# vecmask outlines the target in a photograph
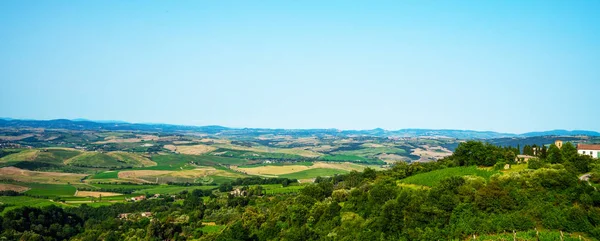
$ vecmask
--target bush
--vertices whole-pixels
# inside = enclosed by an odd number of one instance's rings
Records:
[[[537,158],[531,158],[533,159],[529,159],[528,164],[528,169],[537,169],[541,168],[545,166],[545,163],[541,160]]]
[[[504,170],[504,168],[506,164],[505,162],[498,162],[494,165],[493,169],[496,170],[501,171],[499,170]]]

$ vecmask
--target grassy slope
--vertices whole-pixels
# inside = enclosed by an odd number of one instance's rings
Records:
[[[1,213],[4,213],[10,210],[20,207],[24,206],[35,207],[42,207],[51,205],[55,205],[64,206],[64,204],[57,203],[46,199],[42,199],[26,196],[0,196],[0,203],[6,204],[12,206],[5,208],[5,210]]]
[[[25,192],[26,194],[52,197],[55,196],[71,196],[75,194],[76,189],[74,186],[66,184],[52,184],[32,183],[26,183],[25,185],[31,188],[31,189]]]
[[[345,155],[364,156],[362,157],[372,156],[384,153],[391,154],[395,154],[402,155],[406,154],[406,151],[402,149],[398,148],[390,147],[368,147],[370,148],[366,148],[348,151],[344,151],[334,152],[334,154]]]
[[[89,179],[117,179],[118,177],[118,171],[105,171],[107,172],[102,172],[89,177]]]
[[[197,189],[201,189],[205,190],[210,189],[214,189],[218,187],[216,186],[189,186],[191,187],[176,186],[160,185],[153,188],[143,189],[135,192],[133,193],[146,194],[144,193],[159,194],[176,194],[181,192],[185,190],[190,191]]]
[[[97,152],[87,152],[65,161],[65,164],[80,166],[104,167],[120,167],[125,166],[124,163],[119,163],[116,158],[106,154]]]
[[[315,164],[312,162],[277,162],[275,163],[262,163],[258,164],[242,165],[237,167],[240,168],[251,168],[265,166],[279,166],[296,165],[311,166]]]
[[[65,161],[66,164],[77,166],[97,167],[112,168],[139,167],[151,166],[155,166],[157,164],[144,157],[136,155],[136,154],[121,152],[101,153],[97,152],[87,152],[74,157]]]
[[[3,162],[33,161],[38,162],[42,162],[58,164],[62,164],[64,160],[74,157],[80,154],[80,151],[61,149],[49,149],[44,151],[36,149],[27,149],[20,152],[5,156],[0,159]]]
[[[143,156],[131,153],[123,152],[112,152],[108,154],[108,155],[112,156],[120,160],[130,164],[135,167],[156,166],[157,164]]]
[[[27,161],[31,161],[35,160],[36,157],[39,152],[38,150],[32,149],[29,149],[5,156],[1,158],[0,157],[0,161],[4,162],[8,162]]]
[[[67,184],[56,184],[38,183],[34,183],[11,181],[1,181],[1,183],[5,183],[10,184],[22,186],[31,188],[25,192],[26,194],[52,197],[59,196],[74,196],[76,189],[74,186]]]
[[[400,183],[413,184],[427,186],[433,186],[440,182],[442,179],[454,176],[465,176],[470,175],[479,176],[488,179],[494,174],[499,173],[496,171],[491,171],[477,168],[476,166],[471,166],[467,167],[459,167],[447,168],[419,174],[402,179]]]
[[[213,156],[209,156],[187,155],[181,154],[173,155],[169,154],[167,155],[156,155],[151,158],[153,161],[157,163],[157,166],[141,168],[136,168],[139,170],[189,170],[194,169],[197,167],[191,163],[196,163],[202,166],[217,166],[220,164],[235,165],[244,164],[248,162],[242,159],[232,158]]]

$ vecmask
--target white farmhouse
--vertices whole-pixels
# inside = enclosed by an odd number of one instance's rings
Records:
[[[584,155],[588,155],[594,158],[600,158],[600,145],[596,144],[595,145],[587,144],[578,144],[577,147],[578,153]]]

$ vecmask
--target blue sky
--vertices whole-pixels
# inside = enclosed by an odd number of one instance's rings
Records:
[[[387,129],[421,128],[465,129],[522,132],[553,129],[584,129],[600,131],[600,24],[600,1],[262,1],[7,1],[0,1],[0,79],[2,88],[0,113],[3,117],[40,119],[77,118],[200,125],[214,124],[235,127],[368,129],[379,127]]]

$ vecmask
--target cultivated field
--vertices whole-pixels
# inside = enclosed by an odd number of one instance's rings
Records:
[[[299,148],[275,148],[260,146],[255,146],[251,147],[241,146],[229,144],[217,144],[216,147],[235,150],[251,151],[256,152],[277,153],[297,155],[305,157],[312,158],[318,157],[323,154],[316,152]]]
[[[106,137],[104,141],[100,141],[94,143],[96,144],[100,144],[119,143],[135,143],[145,141],[154,141],[159,140],[159,137],[154,135],[136,135],[136,137],[134,138],[123,138],[116,136],[112,136]]]
[[[353,170],[360,171],[367,167],[365,166],[349,163],[314,162],[313,165],[268,165],[253,167],[243,167],[245,168],[234,167],[234,169],[250,175],[271,176],[271,177],[276,176],[292,178],[301,177],[297,179],[303,179],[314,178],[320,174],[324,174],[321,176],[329,176],[336,174],[346,173]]]
[[[66,173],[50,172],[46,172],[30,171],[13,167],[5,167],[0,169],[0,175],[3,179],[7,179],[22,182],[52,183],[77,183],[87,175],[83,174]]]
[[[197,169],[188,170],[172,171],[150,170],[121,171],[118,174],[118,178],[122,179],[131,180],[142,182],[167,183],[168,182],[203,182],[198,178],[204,178],[216,176],[224,177],[234,179],[239,177],[243,177],[246,175],[222,169],[218,169],[211,167],[202,167]]]
[[[118,196],[122,195],[121,193],[105,192],[86,191],[77,191],[75,195],[75,196],[80,197],[103,197],[114,196]]]
[[[0,191],[9,191],[24,192],[30,189],[29,188],[29,187],[22,186],[18,185],[10,184],[4,184],[0,183]]]
[[[39,152],[39,150],[33,149],[29,150],[26,150],[16,153],[8,155],[4,157],[0,158],[0,160],[4,162],[23,161],[34,161],[37,156]]]
[[[424,145],[419,148],[413,149],[411,154],[415,155],[420,157],[419,161],[433,161],[444,157],[449,156],[453,153],[447,149],[443,147],[438,146],[436,147],[432,147],[428,145]]]
[[[114,168],[135,167],[157,166],[157,163],[152,161],[145,157],[135,154],[123,152],[111,152],[107,153],[95,152],[86,152],[64,161],[65,164],[70,165],[86,167]]]
[[[168,148],[171,150],[182,154],[195,155],[199,155],[213,151],[217,149],[217,148],[210,146],[199,144],[197,145],[180,145],[176,146],[172,145]],[[171,148],[175,147],[174,150]]]

